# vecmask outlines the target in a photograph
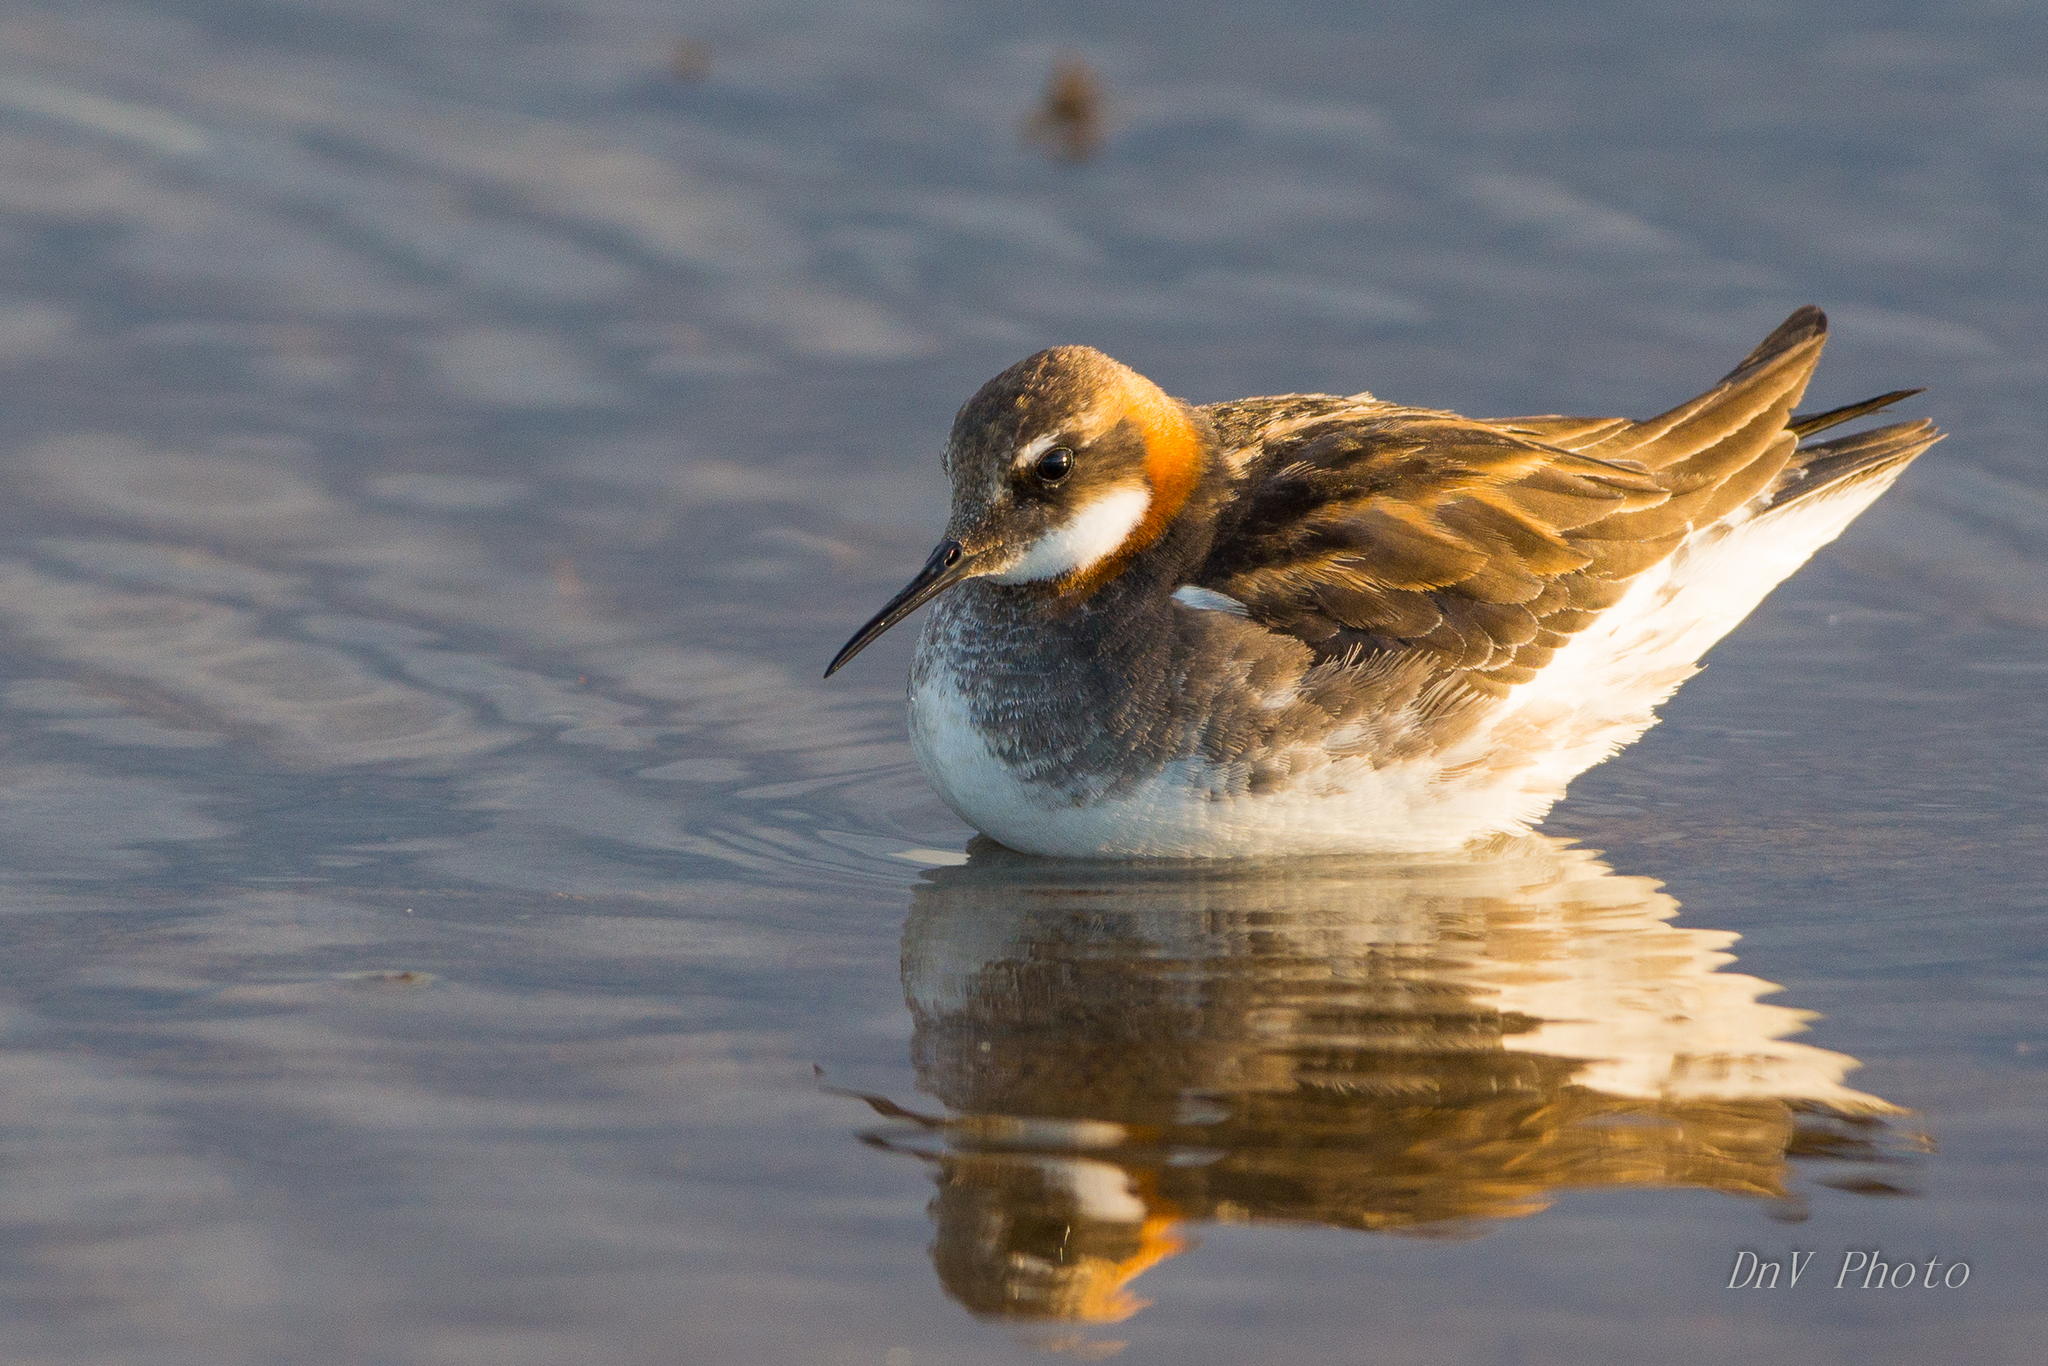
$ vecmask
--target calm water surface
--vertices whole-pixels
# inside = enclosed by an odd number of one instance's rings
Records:
[[[1097,13],[1032,4],[23,0],[0,18],[0,1107],[0,1357],[10,1362],[201,1364],[1002,1363],[1066,1354],[1158,1363],[2036,1361],[2043,1334],[2042,908],[2048,901],[2048,16],[2022,4],[1357,6],[1305,0],[1225,15],[1149,1]],[[1357,387],[1474,412],[1655,410],[1692,392],[1808,299],[1837,321],[1817,403],[1919,382],[1953,438],[1717,653],[1647,741],[1584,781],[1546,835],[1436,861],[1213,870],[1052,866],[977,847],[910,769],[901,720],[902,632],[825,686],[822,661],[924,555],[944,507],[935,458],[951,410],[982,378],[1044,343],[1095,342],[1191,397]],[[1056,165],[1017,137],[1048,67],[1072,47],[1101,70],[1112,136],[1096,161]],[[1956,1290],[1833,1290],[1845,1253],[1971,1265]],[[1741,1251],[1816,1254],[1798,1288],[1725,1289]],[[709,67],[674,74],[680,39]]]

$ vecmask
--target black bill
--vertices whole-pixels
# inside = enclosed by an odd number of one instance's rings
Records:
[[[967,554],[959,542],[950,539],[940,543],[915,577],[851,638],[832,660],[824,674],[827,679],[893,625],[947,588],[968,577],[974,557]]]

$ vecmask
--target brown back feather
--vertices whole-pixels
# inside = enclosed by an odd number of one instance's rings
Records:
[[[1693,532],[1784,486],[1799,437],[1788,425],[1825,342],[1825,317],[1811,307],[1796,312],[1712,390],[1648,421],[1548,416],[1490,422],[1366,401],[1293,425],[1256,460],[1196,582],[1244,602],[1253,620],[1304,639],[1324,658],[1432,657],[1478,692],[1498,694],[1534,676],[1561,644],[1620,598],[1630,579],[1666,558]]]

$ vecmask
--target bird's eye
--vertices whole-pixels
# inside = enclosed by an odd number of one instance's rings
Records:
[[[1054,447],[1040,456],[1033,466],[1034,477],[1042,484],[1050,486],[1059,484],[1067,478],[1074,466],[1075,454],[1071,449],[1064,447]]]

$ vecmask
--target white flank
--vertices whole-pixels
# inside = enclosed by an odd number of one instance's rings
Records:
[[[1474,738],[1497,753],[1520,750],[1530,758],[1517,772],[1499,772],[1497,794],[1520,826],[1535,822],[1561,797],[1569,781],[1641,736],[1656,720],[1654,709],[1697,671],[1699,657],[1744,620],[1776,586],[1832,541],[1891,484],[1904,466],[1887,474],[1863,479],[1760,515],[1745,513],[1695,533],[1668,561],[1642,575],[1617,604],[1562,648],[1537,678],[1517,689],[1495,724]],[[1474,756],[1445,755],[1449,765]]]
[[[1144,519],[1151,498],[1147,489],[1133,487],[1117,489],[1093,501],[1060,526],[1040,538],[1015,564],[989,577],[998,583],[1013,584],[1046,580],[1086,570],[1117,551]]]
[[[1176,602],[1192,609],[1213,611],[1241,617],[1249,617],[1248,608],[1242,601],[1223,593],[1194,585],[1182,585],[1171,595]]]

